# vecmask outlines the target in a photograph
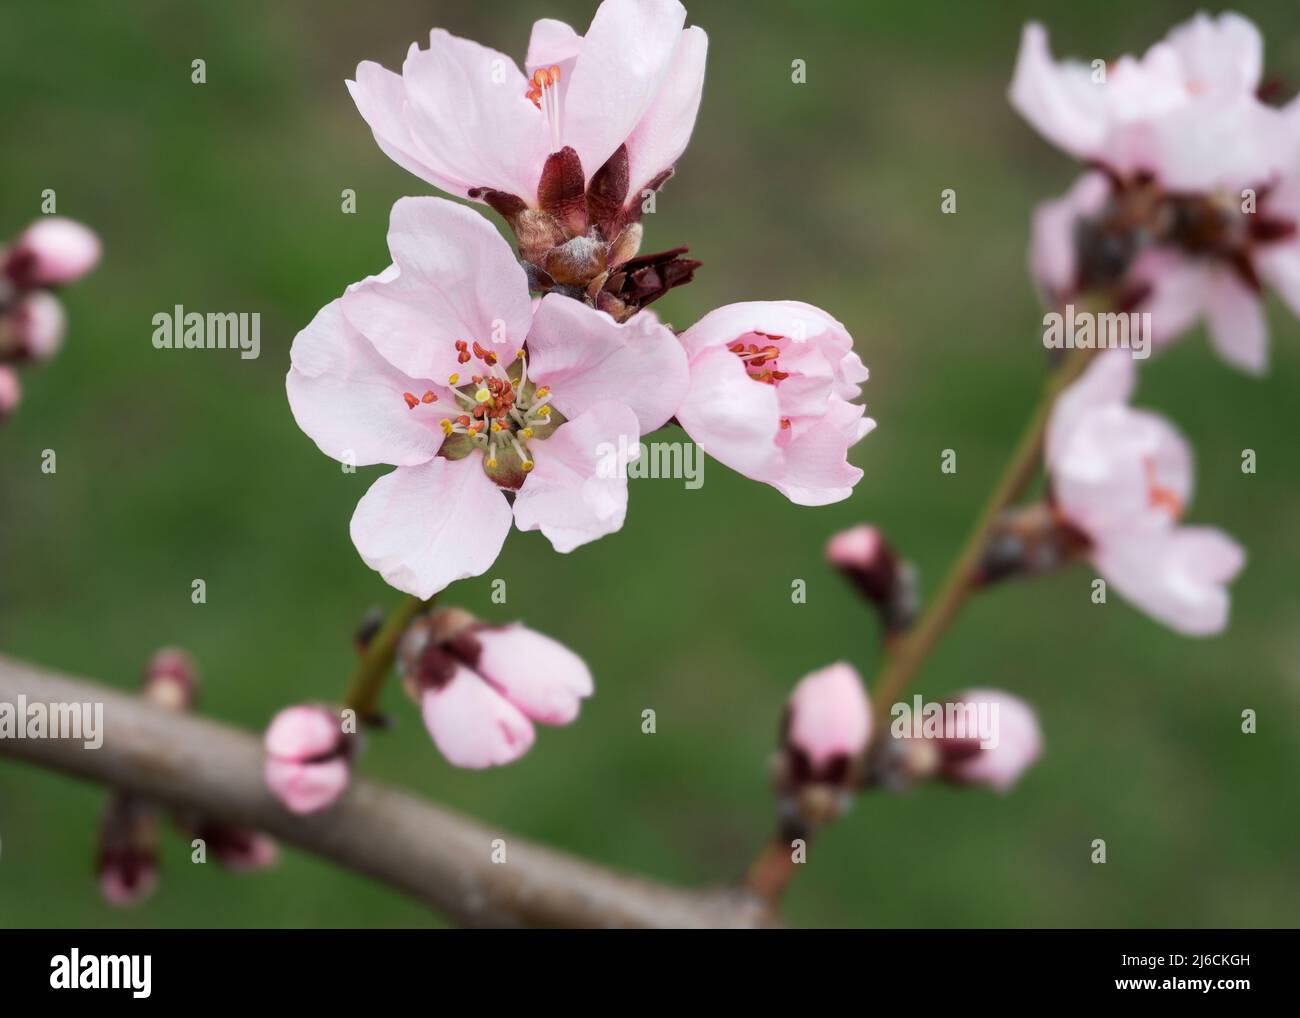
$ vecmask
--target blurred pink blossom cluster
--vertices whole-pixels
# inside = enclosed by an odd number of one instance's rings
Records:
[[[21,401],[22,392],[17,367],[50,359],[62,345],[65,329],[65,313],[55,291],[87,274],[99,262],[101,247],[97,235],[85,225],[63,217],[49,216],[34,222],[7,247],[0,247],[0,422],[13,413]]]
[[[1300,99],[1277,108],[1264,100],[1263,41],[1252,21],[1230,11],[1214,19],[1202,13],[1174,29],[1140,56],[1088,63],[1054,60],[1042,25],[1026,25],[1010,91],[1012,104],[1044,138],[1089,167],[1063,198],[1040,205],[1034,217],[1030,260],[1034,274],[1052,305],[1099,303],[1113,311],[1150,312],[1155,347],[1166,345],[1204,319],[1214,348],[1230,365],[1258,375],[1268,364],[1268,331],[1261,300],[1266,286],[1273,288],[1292,312],[1300,315]]]

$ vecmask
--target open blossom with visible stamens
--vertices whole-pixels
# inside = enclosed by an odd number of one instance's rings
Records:
[[[284,806],[293,812],[303,814],[316,812],[329,806],[343,794],[349,781],[352,738],[343,732],[339,716],[323,706],[302,705],[285,708],[274,717],[265,735],[264,744],[266,752],[265,777],[269,789]]]
[[[485,219],[468,209],[437,198],[403,198],[393,208],[388,242],[395,264],[382,274],[357,284],[325,308],[294,340],[287,390],[295,419],[327,455],[358,465],[389,463],[398,469],[377,480],[360,502],[351,523],[352,538],[364,560],[398,588],[426,599],[454,580],[483,573],[495,561],[513,522],[522,530],[539,529],[561,553],[622,528],[627,506],[626,458],[636,456],[638,437],[661,426],[673,415],[688,385],[686,358],[672,333],[651,316],[642,315],[622,324],[576,300],[552,293],[533,306],[523,272],[508,246]]]
[[[1036,715],[1032,708],[1020,698],[998,690],[974,689],[957,694],[948,701],[968,705],[981,705],[994,726],[992,744],[983,745],[979,735],[948,733],[937,742],[939,750],[939,773],[957,784],[988,786],[1003,792],[1008,792],[1042,753],[1042,738]]]
[[[750,478],[771,484],[798,505],[823,505],[847,498],[863,472],[847,462],[847,450],[876,427],[873,419],[864,417],[865,406],[853,403],[869,373],[853,349],[853,341],[845,327],[820,309],[797,301],[734,303],[711,312],[679,337],[690,363],[690,387],[675,417],[692,439],[714,458]]]
[[[686,12],[678,0],[604,0],[584,36],[556,19],[534,24],[524,72],[506,55],[435,28],[426,51],[413,44],[399,74],[363,61],[348,88],[382,150],[403,167],[450,194],[485,201],[505,218],[515,233],[535,288],[578,296],[622,319],[676,285],[687,282],[698,263],[679,258],[684,248],[638,258],[643,195],[661,187],[691,136],[702,90],[708,38],[698,26],[683,30]]]
[[[534,722],[562,726],[576,720],[582,699],[593,694],[592,676],[582,659],[558,642],[517,623],[503,626],[487,625],[460,609],[442,609],[413,624],[403,639],[400,658],[407,692],[419,706],[427,730],[447,760],[459,767],[479,768],[510,763],[525,754],[534,743]]]
[[[1042,26],[1027,25],[1011,93],[1013,105],[1049,140],[1100,169],[1084,175],[1064,198],[1042,205],[1035,215],[1031,265],[1053,305],[1100,296],[1110,310],[1150,312],[1154,343],[1168,343],[1204,317],[1216,350],[1230,365],[1258,375],[1267,365],[1267,327],[1260,299],[1265,284],[1273,286],[1294,313],[1300,312],[1300,101],[1278,110],[1259,101],[1263,43],[1252,23],[1232,13],[1213,20],[1202,14],[1175,29],[1139,60],[1127,56],[1106,69],[1104,82],[1084,65],[1052,62]]]
[[[1244,565],[1244,552],[1234,540],[1214,528],[1178,525],[1191,493],[1193,480],[1191,451],[1183,437],[1162,417],[1128,407],[1137,369],[1125,351],[1101,353],[1080,379],[1059,397],[1048,426],[1045,453],[1057,513],[1086,539],[1087,554],[1105,580],[1141,610],[1186,635],[1209,635],[1225,628],[1230,600],[1226,587]]]

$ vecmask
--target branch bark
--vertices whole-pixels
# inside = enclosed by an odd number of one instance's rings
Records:
[[[125,694],[0,655],[0,703],[17,704],[20,693],[30,703],[104,703],[102,747],[87,750],[80,740],[0,738],[0,754],[136,793],[172,807],[193,809],[215,819],[267,832],[288,843],[383,882],[430,905],[456,923],[467,926],[624,927],[751,927],[773,925],[776,917],[753,896],[738,888],[689,890],[637,877],[532,843],[385,785],[356,777],[343,797],[323,813],[304,817],[289,813],[267,792],[263,780],[264,753],[256,735],[214,721],[167,711]],[[492,863],[492,841],[504,838],[507,862]]]

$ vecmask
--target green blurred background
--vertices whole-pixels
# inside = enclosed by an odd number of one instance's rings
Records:
[[[620,533],[562,557],[538,534],[514,534],[489,575],[457,585],[450,599],[497,621],[521,618],[582,652],[597,677],[597,694],[571,729],[545,729],[523,762],[488,773],[459,772],[443,762],[394,684],[385,697],[397,728],[370,740],[364,770],[536,839],[660,878],[707,884],[741,873],[773,822],[764,769],[785,695],[801,674],[843,657],[870,676],[881,654],[873,620],[820,557],[831,532],[866,519],[881,525],[933,588],[1017,435],[1041,381],[1040,313],[1024,263],[1032,205],[1065,190],[1077,170],[1022,123],[1004,100],[1023,20],[1047,20],[1057,52],[1093,58],[1142,49],[1197,8],[1189,3],[704,3],[689,12],[710,34],[709,72],[694,141],[647,223],[647,251],[687,242],[706,267],[657,308],[679,327],[726,301],[795,297],[824,306],[848,324],[872,373],[866,398],[881,427],[853,453],[867,475],[846,503],[806,510],[710,461],[699,492],[667,480],[634,480],[628,523]],[[105,263],[66,295],[70,341],[54,363],[25,375],[26,404],[0,432],[0,649],[129,690],[154,648],[179,643],[202,663],[205,713],[255,729],[288,702],[337,696],[352,664],[351,633],[367,607],[399,598],[357,558],[346,531],[355,502],[381,469],[344,474],[295,427],[282,388],[292,336],[347,284],[386,265],[386,216],[396,197],[432,191],[381,154],[343,86],[362,58],[393,65],[436,24],[522,57],[532,19],[551,15],[585,27],[592,1],[241,3],[18,3],[0,9],[0,233],[13,234],[38,214],[41,189],[56,188],[59,212],[91,223],[105,239]],[[980,596],[959,620],[914,687],[930,697],[975,684],[1009,688],[1039,707],[1048,751],[1012,796],[931,787],[901,798],[869,797],[815,845],[788,898],[793,924],[902,926],[1295,925],[1300,894],[1300,723],[1296,428],[1300,328],[1272,299],[1273,370],[1262,382],[1230,372],[1212,357],[1200,330],[1143,371],[1139,402],[1169,412],[1198,450],[1199,485],[1189,518],[1237,534],[1250,550],[1227,634],[1204,642],[1177,637],[1119,601],[1092,606],[1087,568]],[[157,896],[125,914],[100,902],[91,868],[103,790],[0,759],[0,925],[428,925],[439,920],[389,890],[290,849],[276,873],[241,877],[190,864],[186,843],[168,834]],[[261,311],[263,356],[153,350],[151,317],[178,302],[195,311]],[[1300,86],[1300,8],[1282,2],[1241,5],[1266,33],[1268,71]],[[490,604],[490,579],[508,579],[509,605]],[[957,190],[958,215],[939,214],[940,191]],[[958,450],[958,474],[940,474],[940,451]],[[1258,711],[1258,735],[1239,733],[1242,709]],[[1109,863],[1089,863],[1092,839],[1107,840]],[[190,84],[190,61],[206,59],[208,84]],[[340,213],[342,188],[357,190],[358,214]],[[207,580],[208,604],[190,603],[192,578]],[[1258,451],[1259,473],[1240,473],[1244,447]],[[808,604],[791,604],[793,578],[808,581]],[[645,707],[657,710],[658,734],[639,731]],[[794,58],[807,61],[807,84],[790,84]],[[57,450],[57,475],[39,471],[45,448]]]

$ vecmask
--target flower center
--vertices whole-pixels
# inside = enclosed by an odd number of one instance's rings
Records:
[[[561,98],[559,87],[561,72],[559,66],[553,65],[548,68],[539,68],[534,71],[525,95],[543,114],[551,129],[552,141],[552,151],[560,151]]]
[[[789,377],[789,373],[779,369],[778,359],[782,351],[781,343],[786,338],[780,335],[754,332],[730,345],[728,350],[738,356],[744,364],[749,377],[757,382],[774,386]],[[791,427],[789,418],[782,418],[780,424],[783,431]]]
[[[538,385],[528,377],[527,352],[521,348],[508,369],[500,365],[498,355],[475,342],[456,341],[459,363],[466,364],[476,359],[480,366],[464,383],[459,373],[453,373],[447,381],[462,413],[440,421],[445,438],[439,454],[450,459],[460,459],[476,451],[483,453],[483,469],[493,481],[503,487],[517,489],[536,464],[527,443],[547,439],[565,419],[551,404],[552,393],[548,386]]]

